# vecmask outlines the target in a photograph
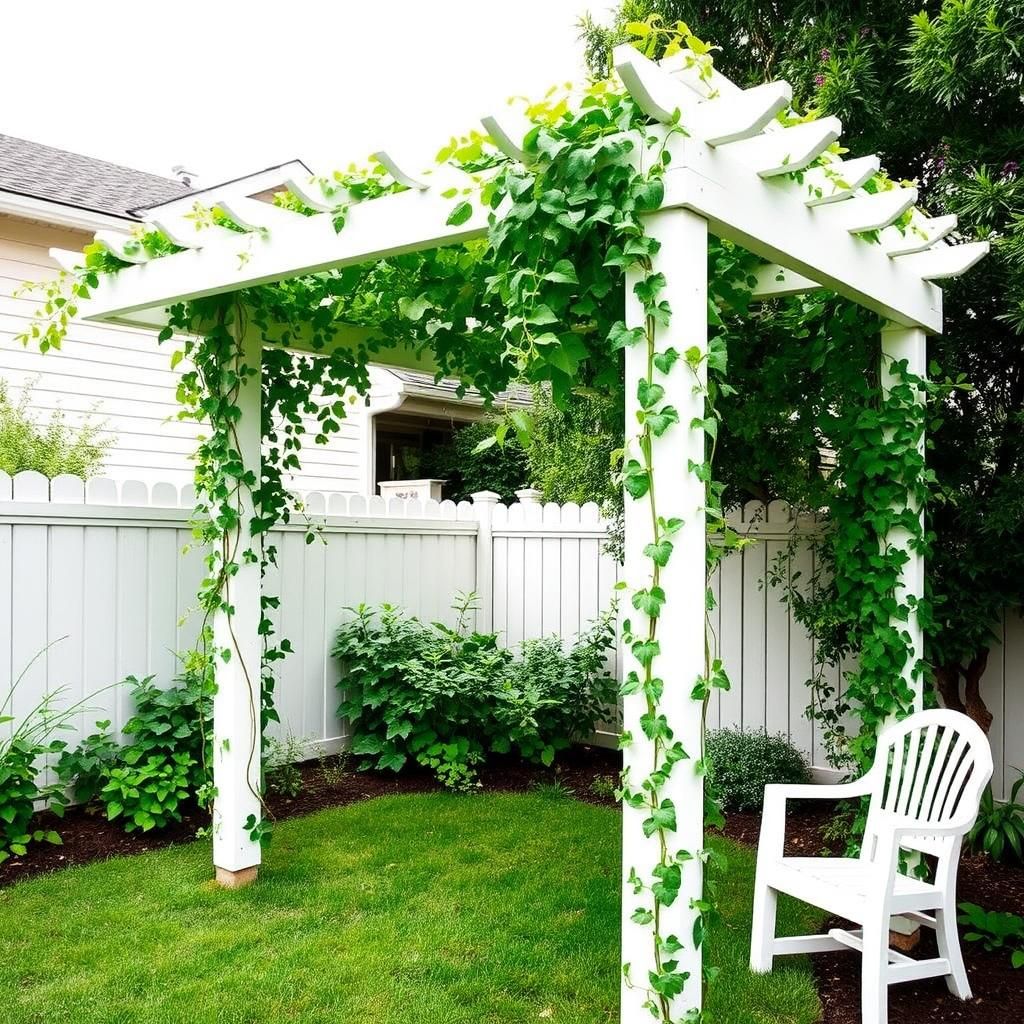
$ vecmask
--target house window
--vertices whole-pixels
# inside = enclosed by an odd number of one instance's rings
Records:
[[[430,475],[429,464],[430,455],[437,449],[450,442],[457,428],[452,422],[432,417],[421,417],[397,414],[383,414],[375,418],[375,464],[374,493],[378,483],[386,481],[420,479]]]

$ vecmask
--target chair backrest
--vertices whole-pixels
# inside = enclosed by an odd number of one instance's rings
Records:
[[[959,836],[940,837],[913,836],[905,845],[923,852],[941,856],[958,850],[964,833],[974,824],[982,794],[992,775],[993,767],[991,750],[986,736],[977,724],[967,716],[955,711],[937,709],[917,713],[886,728],[879,737],[876,759],[870,772],[875,778],[865,836],[864,855],[872,858],[878,833],[888,819],[899,818],[932,825],[958,826]]]

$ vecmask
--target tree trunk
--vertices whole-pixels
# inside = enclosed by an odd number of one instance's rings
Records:
[[[980,693],[980,682],[986,668],[988,656],[988,649],[983,649],[970,662],[965,672],[965,698],[966,712],[987,735],[993,720],[993,715],[988,709]]]
[[[980,682],[986,668],[989,653],[987,648],[977,653],[965,668],[954,662],[935,667],[935,677],[936,687],[946,708],[966,714],[987,734],[993,720],[993,715],[988,709],[980,693]],[[964,699],[960,694],[960,676],[965,678]]]
[[[935,667],[935,676],[936,686],[946,708],[964,713],[966,709],[961,699],[959,690],[960,666],[952,662]]]

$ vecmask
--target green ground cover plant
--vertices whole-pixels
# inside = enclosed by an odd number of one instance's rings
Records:
[[[617,810],[530,794],[481,794],[470,798],[443,793],[378,799],[279,823],[256,887],[226,892],[209,883],[209,844],[201,841],[43,876],[0,891],[0,1023],[109,1024],[143,1020],[150,1024],[242,1024],[257,1020],[318,1024],[327,1019],[365,1024],[514,1024],[549,1020],[558,1024],[610,1024],[618,1019],[620,820]],[[821,1012],[810,969],[801,958],[785,958],[772,975],[752,976],[746,966],[754,854],[723,839],[714,840],[732,867],[722,883],[722,920],[712,926],[707,940],[724,971],[708,994],[708,1009],[718,1024],[749,1024],[754,1021],[814,1024]],[[783,901],[780,925],[792,933],[814,931],[822,924],[817,911]]]

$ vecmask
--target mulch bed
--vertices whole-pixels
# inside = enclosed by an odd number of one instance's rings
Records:
[[[1024,1024],[1024,970],[1013,971],[1008,953],[987,953],[976,944],[964,944],[965,961],[975,998],[965,1004],[950,994],[941,978],[891,987],[889,996],[890,1020],[905,1024]],[[0,887],[43,873],[114,856],[140,853],[191,840],[208,818],[199,812],[188,814],[183,822],[156,834],[125,834],[117,825],[84,808],[71,808],[62,821],[49,814],[40,815],[39,827],[58,829],[64,845],[34,844],[26,857],[14,857],[0,865]],[[340,757],[300,765],[304,788],[296,798],[272,797],[269,802],[274,817],[279,820],[386,795],[439,790],[430,774],[411,771],[401,774],[353,771]],[[484,789],[522,793],[555,782],[586,802],[615,806],[607,788],[617,775],[621,757],[614,751],[578,746],[564,755],[554,771],[503,759],[487,766],[480,776]],[[1024,908],[1024,870],[978,857],[964,857],[959,871],[958,900],[977,903],[989,909],[1021,913]],[[821,954],[811,958],[823,1005],[822,1024],[860,1024],[860,957],[853,953]],[[798,805],[790,815],[787,827],[787,853],[812,857],[829,849],[822,832],[830,819],[828,806]],[[759,814],[730,814],[724,834],[737,841],[756,847],[760,826]],[[911,956],[936,956],[932,932],[923,928],[920,946]],[[825,928],[844,924],[835,920]]]

